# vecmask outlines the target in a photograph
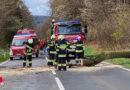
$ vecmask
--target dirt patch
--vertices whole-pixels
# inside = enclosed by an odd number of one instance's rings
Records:
[[[55,69],[52,67],[39,67],[37,68],[24,68],[14,69],[2,70],[0,71],[0,75],[4,76],[2,75],[6,76],[5,75],[11,76],[16,75],[21,75],[30,74],[34,74],[39,72],[50,71]]]
[[[32,74],[36,74],[40,72],[48,71],[57,70],[53,67],[49,67],[48,66],[44,67],[32,68],[24,68],[14,69],[16,68],[12,69],[0,70],[0,75],[3,76],[14,76],[21,75]],[[106,69],[113,68],[121,67],[118,65],[114,65],[107,63],[103,62],[99,64],[97,64],[97,65],[92,67],[78,66],[73,66],[72,68],[68,68],[68,71],[89,71],[87,72],[100,70]]]
[[[84,72],[89,71],[87,72],[94,71],[101,70],[113,68],[122,67],[118,65],[113,65],[105,62],[101,62],[103,63],[98,64],[95,66],[91,67],[87,67],[83,66],[84,67],[80,66],[72,66],[74,67],[67,70],[71,71],[86,71]]]

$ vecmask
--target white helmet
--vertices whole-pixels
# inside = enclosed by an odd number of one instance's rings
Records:
[[[58,39],[63,40],[64,38],[64,36],[63,35],[59,35]]]
[[[51,39],[55,39],[56,38],[54,34],[53,36],[52,34]]]
[[[29,39],[28,42],[30,44],[34,43],[33,42],[33,39]]]

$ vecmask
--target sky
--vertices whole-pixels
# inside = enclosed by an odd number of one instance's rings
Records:
[[[48,16],[50,12],[48,11],[50,11],[49,4],[49,0],[24,0],[25,5],[29,8],[29,10],[32,14],[33,15],[39,15]]]

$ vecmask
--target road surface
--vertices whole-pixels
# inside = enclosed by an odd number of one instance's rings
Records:
[[[33,59],[33,67],[31,68],[22,68],[22,60],[16,60],[7,62],[1,65],[0,66],[0,76],[2,76],[4,80],[5,85],[2,89],[0,86],[0,90],[130,90],[130,71],[124,70],[120,68],[117,66],[104,64],[98,65],[94,67],[74,67],[70,69],[67,71],[58,71],[56,70],[52,67],[48,67],[46,66],[46,62],[47,62],[44,56],[41,56],[43,57]]]

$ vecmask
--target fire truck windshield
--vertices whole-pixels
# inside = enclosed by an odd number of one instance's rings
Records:
[[[80,34],[81,32],[81,26],[79,25],[74,25],[70,26],[66,25],[60,25],[58,28],[58,34]]]
[[[24,43],[25,42],[29,41],[25,39],[21,39],[23,40],[13,40],[12,45],[13,46],[22,46]]]

